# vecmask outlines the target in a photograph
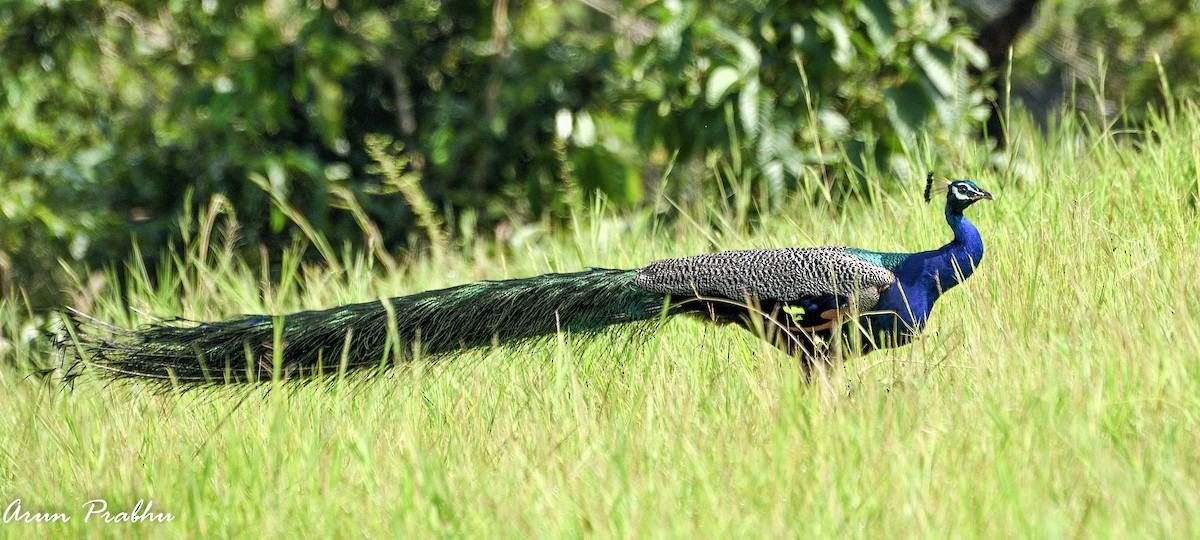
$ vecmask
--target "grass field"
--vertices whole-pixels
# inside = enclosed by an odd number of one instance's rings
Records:
[[[89,372],[68,392],[27,377],[28,364],[54,360],[22,338],[23,307],[0,305],[0,422],[0,505],[20,497],[23,510],[71,515],[69,523],[0,523],[0,536],[192,537],[203,536],[328,537],[354,530],[376,537],[691,537],[1195,537],[1200,531],[1200,194],[1200,109],[1188,106],[1174,120],[1158,120],[1150,137],[1065,124],[1042,136],[1023,128],[997,168],[974,143],[938,151],[939,162],[912,156],[912,169],[974,179],[999,197],[968,212],[989,247],[980,271],[940,301],[926,336],[912,346],[855,359],[811,385],[803,385],[795,362],[739,330],[674,320],[643,340],[616,334],[583,346],[566,341],[467,353],[446,362],[420,362],[377,379],[165,395],[133,383],[106,383]],[[935,248],[949,239],[939,205],[923,204],[916,174],[910,189],[885,189],[873,203],[855,203],[843,210],[800,202],[749,228],[732,212],[696,208],[671,226],[656,226],[649,216],[582,208],[574,229],[552,231],[506,250],[480,242],[442,256],[415,259],[390,274],[364,255],[347,254],[339,265],[302,266],[285,256],[283,278],[266,285],[260,262],[233,260],[215,239],[206,255],[196,247],[171,270],[131,281],[130,304],[140,313],[214,319],[247,312],[284,312],[403,294],[480,279],[499,279],[594,266],[635,267],[651,260],[718,249],[843,244],[898,252]],[[100,497],[119,512],[142,500],[175,517],[170,523],[84,523],[84,503]],[[79,295],[79,307],[100,318],[127,325],[148,320],[122,308],[112,278]]]

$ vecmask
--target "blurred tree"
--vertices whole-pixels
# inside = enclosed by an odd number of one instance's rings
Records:
[[[685,157],[713,150],[722,156],[741,155],[751,164],[745,171],[760,178],[769,196],[776,201],[810,169],[826,182],[854,177],[865,172],[912,174],[894,169],[890,158],[926,134],[938,141],[973,134],[986,114],[984,92],[966,73],[967,67],[986,68],[986,56],[975,46],[967,29],[950,24],[957,12],[946,4],[892,0],[819,1],[800,3],[777,0],[759,0],[750,2],[661,3],[648,6],[644,12],[659,24],[655,38],[637,49],[627,78],[644,101],[635,114],[637,139],[643,147],[658,144]]]
[[[975,41],[987,56],[987,65],[989,69],[1002,72],[1008,68],[1009,56],[1014,44],[1033,18],[1040,0],[1012,0],[1008,2],[975,2],[964,0],[976,8],[976,17],[981,19],[980,28]],[[1009,96],[1004,95],[1005,78],[1000,76],[990,77],[993,98],[986,126],[987,135],[1001,145],[1005,145],[1007,135],[1003,127],[1005,101]],[[1002,5],[997,13],[983,14],[981,3],[986,3],[990,8],[998,4]],[[986,77],[985,70],[973,65],[971,72],[974,77]]]
[[[13,107],[0,111],[0,136],[10,143],[0,149],[0,183],[4,188],[0,252],[31,284],[63,254],[94,265],[125,258],[131,238],[159,247],[175,236],[188,192],[196,205],[221,192],[234,202],[248,242],[277,245],[291,238],[291,224],[276,201],[284,201],[336,243],[362,237],[352,215],[331,206],[330,186],[349,186],[392,243],[404,240],[414,221],[402,196],[369,196],[383,190],[382,177],[365,172],[370,163],[361,141],[370,133],[395,133],[407,144],[429,197],[441,207],[479,209],[492,220],[511,214],[534,216],[559,195],[552,187],[567,157],[603,162],[610,157],[602,146],[565,155],[555,151],[555,116],[587,106],[603,108],[604,76],[613,60],[606,17],[581,6],[559,8],[549,0],[510,7],[505,2],[412,0],[397,3],[276,1],[252,4],[207,0],[197,3],[114,1],[49,3],[21,0],[0,4],[0,94]],[[588,176],[593,188],[627,200],[628,187]]]
[[[1042,121],[1061,110],[1063,103],[1111,121],[1118,117],[1134,126],[1140,124],[1152,110],[1170,110],[1175,100],[1200,98],[1200,80],[1194,68],[1200,61],[1200,4],[1184,0],[1145,2],[1134,0],[1047,0],[1042,3],[1027,34],[1016,45],[1013,63],[1013,93],[1028,105],[1037,120]]]
[[[359,218],[364,212],[390,246],[407,241],[416,225],[409,203],[375,168],[363,142],[370,134],[392,134],[432,208],[472,212],[481,224],[563,215],[571,197],[599,192],[620,204],[639,203],[646,181],[673,155],[686,162],[726,162],[773,201],[808,173],[826,183],[855,176],[840,171],[891,171],[890,157],[929,133],[934,140],[971,134],[980,122],[984,96],[965,71],[986,61],[945,3],[890,0],[820,1],[803,5],[778,0],[641,3],[629,1],[477,0],[266,0],[260,3],[123,1],[63,2],[12,0],[0,6],[0,122],[0,277],[52,296],[54,283],[46,278],[60,256],[92,265],[125,260],[132,239],[156,249],[179,237],[181,218],[219,193],[233,202],[248,243],[276,247],[291,240],[298,218],[337,244],[363,240]],[[709,191],[711,171],[685,182]]]

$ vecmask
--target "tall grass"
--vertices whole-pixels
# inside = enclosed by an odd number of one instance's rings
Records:
[[[376,537],[670,536],[1005,537],[1083,536],[1140,537],[1195,536],[1200,506],[1200,229],[1196,200],[1200,195],[1200,108],[1188,104],[1144,133],[1122,134],[1065,120],[1044,136],[1018,124],[1006,155],[997,161],[973,142],[910,156],[912,169],[973,178],[1000,198],[969,210],[988,247],[976,276],[941,300],[925,337],[911,346],[855,359],[814,384],[804,385],[795,362],[746,333],[687,320],[669,322],[655,335],[629,343],[622,334],[579,346],[566,342],[465,353],[449,362],[412,364],[380,378],[308,385],[158,394],[135,383],[108,384],[86,375],[68,392],[25,377],[30,365],[54,361],[21,337],[22,307],[0,304],[0,393],[0,505],[19,497],[27,510],[73,514],[70,523],[0,524],[3,537],[79,535],[162,537],[219,536],[324,537],[355,530]],[[596,266],[633,267],[655,259],[718,249],[839,244],[902,252],[937,247],[949,239],[939,206],[921,203],[918,177],[910,187],[840,209],[800,200],[752,228],[720,209],[688,208],[674,226],[660,226],[647,215],[615,215],[600,206],[579,210],[575,226],[506,248],[477,242],[435,260],[418,256],[383,275],[372,256],[346,252],[336,268],[304,265],[290,253],[262,255],[282,258],[280,277],[269,280],[263,261],[240,260],[220,248],[219,234],[201,231],[216,247],[193,247],[157,276],[134,270],[124,300],[111,279],[82,300],[93,315],[120,324],[141,324],[147,314],[213,319],[249,312],[284,312],[397,295],[484,278],[499,279]],[[104,497],[115,512],[144,499],[175,518],[171,523],[109,524],[82,521],[84,501]]]

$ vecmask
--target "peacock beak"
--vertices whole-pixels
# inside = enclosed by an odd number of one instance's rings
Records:
[[[980,189],[972,198],[972,200],[995,200],[995,196],[989,192]]]

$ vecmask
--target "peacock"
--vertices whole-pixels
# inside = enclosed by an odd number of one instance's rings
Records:
[[[984,248],[978,229],[964,217],[964,210],[978,201],[995,197],[968,179],[945,182],[945,216],[954,238],[939,249],[914,253],[891,253],[844,247],[811,247],[728,251],[660,260],[634,270],[598,268],[500,281],[483,281],[401,297],[278,316],[248,315],[217,322],[166,321],[133,330],[111,327],[104,331],[80,332],[77,342],[91,362],[115,376],[204,384],[304,378],[347,370],[387,366],[416,355],[431,356],[566,333],[589,334],[614,325],[659,321],[669,316],[690,315],[721,324],[734,324],[756,332],[766,341],[803,360],[807,370],[834,357],[908,344],[926,325],[935,302],[947,291],[971,276],[983,258]],[[924,198],[929,203],[935,177],[931,172],[925,182]]]

